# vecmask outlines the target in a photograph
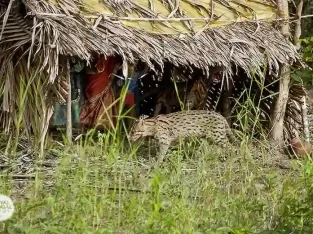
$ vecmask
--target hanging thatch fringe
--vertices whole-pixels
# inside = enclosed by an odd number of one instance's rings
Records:
[[[132,63],[138,58],[147,63],[150,67],[154,69],[154,62],[162,68],[165,60],[177,65],[194,66],[203,69],[207,72],[210,66],[224,66],[225,74],[232,75],[232,65],[243,68],[248,74],[255,73],[262,75],[262,69],[265,64],[269,64],[269,68],[274,74],[278,72],[279,64],[291,63],[299,59],[295,49],[281,34],[266,22],[246,22],[236,23],[222,27],[209,27],[201,33],[178,34],[152,34],[135,27],[130,27],[119,21],[108,20],[100,16],[95,24],[82,14],[76,14],[85,1],[69,0],[60,0],[56,6],[49,1],[41,1],[25,0],[25,5],[29,12],[27,18],[29,23],[27,28],[13,22],[23,16],[18,17],[17,10],[12,10],[8,20],[11,24],[5,26],[1,44],[10,43],[18,36],[10,33],[13,28],[18,28],[22,31],[23,39],[11,46],[11,50],[6,51],[9,53],[31,41],[30,51],[28,51],[29,61],[39,58],[41,69],[46,68],[50,76],[50,82],[53,82],[58,74],[58,55],[66,55],[77,56],[89,62],[92,51],[108,55],[116,53]],[[6,10],[6,6],[0,4],[0,11]],[[132,9],[142,10],[132,5]],[[117,6],[116,4],[111,3],[110,7]],[[58,17],[61,13],[67,17]],[[18,4],[19,0],[13,3]]]

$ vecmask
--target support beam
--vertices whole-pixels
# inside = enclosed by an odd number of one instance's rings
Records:
[[[276,143],[280,146],[282,146],[284,142],[283,136],[284,122],[285,112],[289,94],[290,72],[290,64],[282,64],[280,69],[280,73],[279,92],[278,96],[274,103],[273,108],[271,119],[271,137],[272,141]],[[284,19],[281,24],[281,32],[288,41],[290,34],[289,21],[289,13],[288,0],[277,0],[278,13],[280,18]]]
[[[297,5],[296,12],[296,16],[297,20],[294,33],[294,40],[293,42],[297,50],[300,50],[301,47],[300,40],[299,41],[301,34],[301,18],[303,7],[303,1],[301,0],[299,4]]]
[[[68,57],[67,59],[67,67],[66,72],[68,88],[67,103],[67,110],[66,127],[66,131],[67,139],[69,143],[72,143],[72,107],[71,86],[71,76],[70,61]]]
[[[310,140],[309,123],[307,113],[307,103],[306,96],[303,96],[302,99],[302,103],[301,107],[302,111],[302,117],[304,133],[304,141],[309,143],[310,141]]]

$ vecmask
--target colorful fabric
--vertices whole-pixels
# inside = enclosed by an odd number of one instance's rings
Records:
[[[129,84],[128,91],[130,93],[134,93],[135,91],[138,87],[138,79],[134,78],[136,79],[131,79]]]
[[[129,86],[129,92],[133,93],[134,98],[135,108],[136,116],[139,116],[140,114],[140,95],[139,84],[139,80],[146,72],[147,74],[147,66],[143,69],[144,70],[136,71],[132,74],[131,75],[131,80]]]
[[[125,97],[124,103],[130,107],[134,106],[135,104],[134,94],[132,93],[127,93]]]
[[[80,61],[75,62],[73,66],[73,71],[77,73],[81,72],[84,68],[85,66],[85,62],[83,61],[78,60]]]
[[[110,76],[114,70],[118,62],[116,58],[112,57],[106,59],[101,56],[96,65],[96,73],[90,72],[86,76],[86,83],[85,96],[86,100],[80,114],[80,122],[83,126],[90,127],[94,127],[102,130],[111,128],[115,126],[115,119],[112,117],[116,114],[115,107],[111,105],[114,101],[114,94],[112,89],[110,80]]]
[[[80,61],[79,62],[79,66],[76,65],[78,64],[74,64],[74,68],[72,73],[71,71],[71,90],[72,104],[71,102],[72,110],[72,122],[74,127],[79,126],[80,122],[80,118],[79,117],[80,111],[82,104],[83,98],[83,94],[82,89],[83,91],[82,78],[82,74],[80,73],[84,67],[84,63]],[[65,104],[56,103],[54,106],[54,112],[51,121],[51,125],[57,127],[62,127],[66,125],[67,115],[67,106],[66,102]]]

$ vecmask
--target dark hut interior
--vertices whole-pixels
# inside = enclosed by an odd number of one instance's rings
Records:
[[[193,92],[197,97],[196,105],[194,105],[189,109],[200,109],[213,110],[221,113],[225,116],[232,127],[249,134],[253,134],[254,137],[259,137],[262,133],[261,129],[253,129],[254,119],[262,124],[256,127],[261,128],[268,129],[269,125],[271,106],[273,103],[273,99],[279,88],[279,78],[264,71],[266,75],[262,78],[257,75],[249,77],[242,68],[238,68],[232,77],[226,77],[221,67],[213,67],[209,68],[209,74],[198,68],[190,66],[188,67],[177,67],[170,63],[165,63],[163,70],[156,65],[154,70],[150,69],[144,62],[139,61],[134,65],[128,65],[127,78],[123,76],[123,60],[119,57],[111,77],[114,94],[114,98],[118,99],[122,88],[130,81],[130,87],[124,100],[125,104],[124,113],[129,108],[133,110],[127,115],[136,119],[141,115],[154,116],[158,114],[165,114],[178,111],[189,108],[186,104],[187,95]],[[84,74],[86,67],[80,71],[81,75],[72,80],[71,86],[73,103],[81,98],[80,104],[83,105],[85,84]],[[246,110],[249,118],[248,125],[243,125],[241,117],[239,116],[242,110]],[[65,129],[66,112],[63,110],[63,125],[53,124],[56,119],[52,118],[52,122],[52,126]],[[290,104],[289,108],[290,112],[294,112],[298,115],[296,106]],[[77,130],[81,129],[80,121],[77,118],[74,126]],[[248,98],[252,108],[247,111],[247,104]],[[285,133],[287,138],[290,138],[291,131]],[[65,95],[61,100],[66,100],[66,92]],[[131,122],[126,126],[131,128]],[[131,92],[131,97],[126,96]],[[75,63],[71,63],[73,68]]]

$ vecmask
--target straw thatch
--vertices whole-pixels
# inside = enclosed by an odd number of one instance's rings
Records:
[[[76,0],[42,1],[24,0],[22,7],[20,1],[2,0],[0,10],[4,23],[8,20],[7,24],[0,24],[3,31],[1,42],[2,48],[7,44],[11,47],[5,51],[10,52],[25,45],[24,51],[28,49],[26,55],[30,60],[40,58],[39,66],[47,68],[52,83],[58,74],[58,55],[66,55],[77,56],[88,61],[92,52],[97,52],[107,55],[117,53],[132,63],[136,59],[140,59],[153,67],[152,61],[161,66],[167,60],[175,65],[193,65],[207,71],[210,66],[223,66],[228,75],[232,73],[231,65],[242,67],[249,75],[252,71],[262,74],[261,70],[265,63],[276,73],[281,63],[292,63],[297,60],[298,56],[293,46],[276,30],[264,20],[272,20],[275,16],[275,6],[269,1],[247,1],[243,2],[238,0],[192,1],[175,1],[171,0],[137,1],[132,0],[114,1]],[[21,14],[21,10],[25,5],[27,16]],[[10,14],[6,15],[7,9],[11,9]]]

